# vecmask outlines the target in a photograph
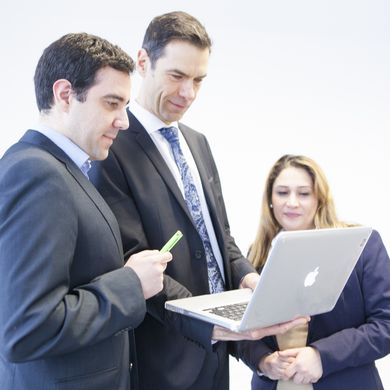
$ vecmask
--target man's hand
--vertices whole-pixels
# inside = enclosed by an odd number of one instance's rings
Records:
[[[153,296],[162,290],[163,286],[163,273],[167,267],[167,263],[172,260],[171,252],[161,253],[157,250],[145,250],[131,256],[124,266],[131,267],[140,279],[144,296],[147,299]]]
[[[275,335],[284,333],[289,330],[299,325],[303,325],[307,323],[309,319],[305,317],[300,317],[291,321],[267,327],[239,333],[231,331],[225,328],[216,325],[213,330],[212,339],[214,340],[227,341],[232,340],[236,341],[243,340],[257,340],[267,336]]]
[[[260,277],[258,273],[253,272],[248,274],[242,279],[239,287],[242,288],[250,288],[253,290],[254,290]]]

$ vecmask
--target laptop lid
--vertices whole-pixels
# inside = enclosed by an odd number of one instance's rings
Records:
[[[290,320],[299,316],[310,316],[331,311],[335,305],[371,233],[371,227],[360,227],[292,231],[282,231],[275,238],[266,263],[260,276],[260,280],[253,293],[250,289],[241,289],[215,294],[199,296],[169,301],[165,305],[166,309],[204,320],[227,328],[234,331],[242,331],[264,327]],[[241,319],[230,319],[216,313],[224,313],[222,309],[213,309],[239,303],[248,303]]]

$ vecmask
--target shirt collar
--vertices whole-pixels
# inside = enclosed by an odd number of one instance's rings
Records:
[[[160,129],[164,127],[169,127],[173,126],[179,129],[177,121],[167,124],[160,119],[156,116],[144,108],[136,101],[132,101],[130,106],[130,110],[136,117],[149,134],[156,132]]]
[[[71,159],[82,171],[86,176],[89,169],[91,165],[90,159],[87,153],[78,146],[67,137],[61,133],[40,123],[32,127],[36,130],[44,135],[48,138],[67,154]]]

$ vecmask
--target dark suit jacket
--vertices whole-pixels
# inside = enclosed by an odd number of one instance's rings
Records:
[[[315,390],[376,390],[383,389],[374,361],[390,353],[390,260],[378,232],[374,231],[371,236],[333,311],[321,315],[313,316],[309,324],[309,331],[307,344],[317,348],[320,353],[323,369],[323,377],[313,386]],[[240,343],[240,354],[242,358],[252,369],[256,369],[257,364],[262,356],[278,349],[275,337],[269,337],[260,341]],[[267,390],[276,389],[276,382],[254,374],[252,381],[252,389],[261,390]]]
[[[29,130],[20,141],[8,150],[0,162],[0,388],[10,390],[86,389],[90,390],[129,389],[129,329],[138,325],[143,319],[146,308],[139,279],[129,267],[124,268],[122,246],[119,230],[115,217],[94,187],[64,152],[42,134]]]
[[[162,293],[147,302],[148,315],[136,332],[137,353],[141,389],[178,389],[182,390],[188,388],[197,378],[206,355],[212,353],[211,334],[212,326],[202,322],[171,314],[164,310],[164,301],[171,299],[209,293],[207,267],[203,245],[194,225],[182,195],[173,176],[149,135],[135,117],[129,112],[130,129],[120,132],[110,152],[108,159],[95,165],[91,171],[91,179],[111,207],[119,222],[125,252],[129,254],[145,248],[161,248],[174,232],[180,229],[184,236],[172,251],[174,259],[168,264]],[[237,288],[242,277],[249,272],[253,272],[253,268],[240,252],[230,234],[218,173],[206,138],[201,134],[183,125],[179,126],[188,144],[198,168],[211,217],[223,258],[227,288]],[[210,387],[214,379],[208,377],[208,383]]]

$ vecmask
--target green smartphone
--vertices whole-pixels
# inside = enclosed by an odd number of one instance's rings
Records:
[[[177,243],[182,237],[183,235],[179,229],[168,241],[162,248],[160,251],[162,253],[169,252]]]

